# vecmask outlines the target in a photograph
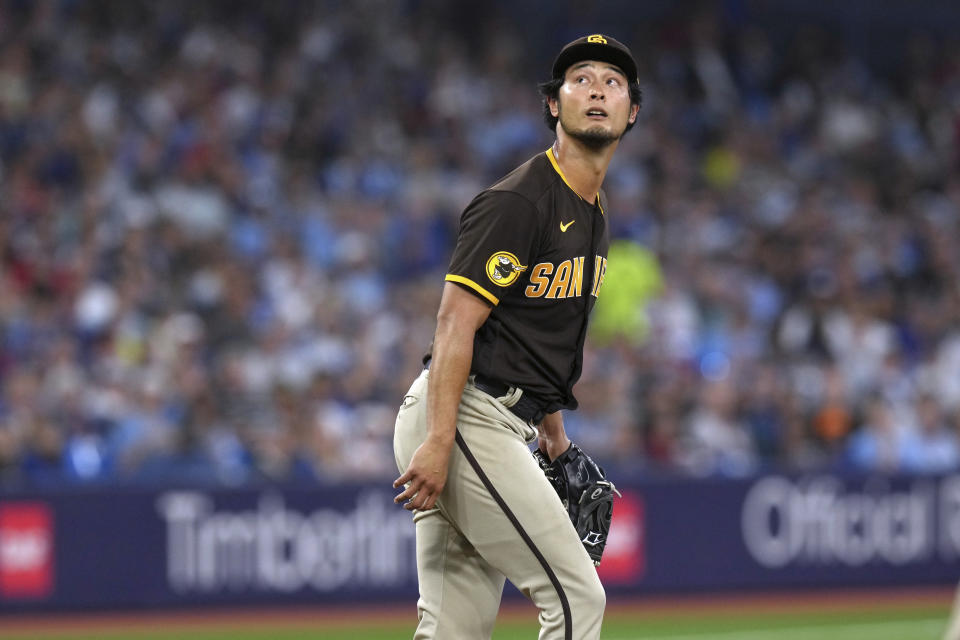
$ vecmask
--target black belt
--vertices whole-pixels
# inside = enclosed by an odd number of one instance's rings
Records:
[[[541,404],[525,392],[523,392],[517,402],[511,406],[507,407],[510,411],[526,422],[536,424],[541,422],[545,414]],[[510,393],[513,387],[500,381],[476,374],[474,374],[474,387],[497,399]]]
[[[515,404],[507,408],[525,422],[539,424],[545,415],[543,405],[524,391]],[[478,374],[474,374],[474,386],[481,391],[497,399],[509,394],[514,387],[495,379]],[[431,360],[427,360],[424,367],[429,370]]]

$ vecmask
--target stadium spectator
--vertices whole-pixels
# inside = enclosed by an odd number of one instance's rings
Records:
[[[419,354],[428,345],[456,218],[471,195],[545,144],[533,76],[516,78],[534,47],[505,20],[480,30],[438,3],[10,3],[0,4],[0,482],[115,481],[178,476],[234,483],[267,479],[331,480],[391,473],[392,416]],[[624,42],[636,36],[645,96],[638,136],[625,139],[607,183],[615,239],[639,243],[659,285],[648,306],[633,316],[631,335],[616,335],[611,322],[586,353],[579,420],[591,420],[589,449],[600,460],[654,473],[744,474],[763,465],[808,469],[846,462],[857,468],[935,472],[958,468],[960,444],[960,289],[960,46],[930,39],[925,50],[900,41],[904,64],[895,69],[848,47],[828,30],[780,27],[778,34],[705,11],[622,28]],[[854,430],[860,408],[869,416]]]

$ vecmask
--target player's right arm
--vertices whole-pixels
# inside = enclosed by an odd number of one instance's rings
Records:
[[[490,314],[491,308],[486,301],[454,283],[448,281],[444,287],[437,319],[437,327],[433,345],[427,396],[427,433],[425,441],[417,448],[406,471],[393,483],[395,488],[409,482],[408,488],[394,498],[397,503],[407,501],[403,508],[425,510],[433,508],[446,482],[450,453],[455,439],[457,414],[462,393],[471,369],[474,335]]]

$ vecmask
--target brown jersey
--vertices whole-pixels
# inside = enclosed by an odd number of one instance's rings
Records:
[[[580,376],[588,317],[603,283],[609,242],[604,210],[606,199],[601,190],[593,203],[583,200],[567,183],[550,149],[520,166],[496,184],[478,195],[461,215],[459,235],[446,279],[462,286],[493,305],[490,316],[475,335],[472,372],[518,387],[539,401],[546,412],[578,407],[571,389]]]

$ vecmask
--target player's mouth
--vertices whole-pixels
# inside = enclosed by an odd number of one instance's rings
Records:
[[[586,114],[589,119],[597,120],[601,120],[607,118],[607,113],[605,110],[598,108],[592,108],[587,110]]]

